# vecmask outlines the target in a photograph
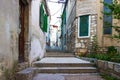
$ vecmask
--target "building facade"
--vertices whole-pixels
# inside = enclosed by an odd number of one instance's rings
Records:
[[[31,63],[36,60],[39,59],[43,58],[44,56],[45,51],[46,53],[46,36],[47,38],[46,34],[48,30],[49,26],[49,22],[50,18],[49,15],[50,17],[49,12],[49,10],[47,5],[46,0],[33,0],[31,6],[31,13],[30,17],[31,15],[30,30],[31,30],[30,33],[31,31],[30,35],[31,43],[31,47],[29,59],[30,63]]]
[[[104,24],[105,20],[110,21],[108,22],[113,23],[115,20],[114,21],[112,17],[107,17],[101,12],[104,11],[109,11],[103,4],[100,0],[67,0],[64,9],[62,17],[62,26],[61,24],[62,32],[62,36],[61,40],[63,44],[62,46],[65,51],[70,52],[72,52],[76,54],[83,55],[84,55],[92,51],[93,47],[97,46],[99,50],[97,51],[104,51],[105,49],[105,47],[112,46],[119,46],[119,44],[116,44],[116,40],[111,39],[110,36],[114,34],[116,32],[110,27],[108,28],[104,27]],[[105,0],[104,1],[104,2],[109,3],[113,2],[112,1],[112,0],[109,1]]]
[[[0,32],[0,74],[1,76],[1,71],[7,69],[12,68],[14,63],[16,62],[21,63],[27,62],[28,65],[31,65],[33,61],[37,61],[36,60],[41,58],[44,56],[46,43],[46,37],[45,33],[47,32],[47,23],[45,23],[48,19],[49,15],[49,11],[46,9],[48,9],[47,5],[46,0],[12,0],[8,1],[4,0],[1,0],[0,7],[0,29],[1,27]],[[40,17],[39,18],[41,10],[40,9],[41,4],[43,4],[43,8],[46,19],[44,20],[44,24],[43,28],[41,28]]]

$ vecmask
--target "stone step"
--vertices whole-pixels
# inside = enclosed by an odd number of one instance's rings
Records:
[[[58,57],[60,58],[52,57],[48,57],[44,58],[42,60],[38,61],[33,64],[36,69],[39,73],[96,73],[97,71],[97,70],[94,66],[94,64],[89,62],[90,61],[85,61],[78,58],[72,57]]]
[[[45,55],[45,57],[75,57],[75,55]]]
[[[16,73],[16,80],[33,80],[33,78],[37,73],[36,74],[36,69],[34,68],[27,68],[21,71]]]
[[[34,66],[37,67],[91,67],[96,66],[92,63],[34,63]]]
[[[97,69],[94,67],[39,67],[41,68],[36,68],[36,72],[39,73],[71,73],[69,74],[76,73],[97,73]]]
[[[76,56],[72,53],[67,53],[55,52],[47,52],[45,55],[45,57],[74,57]]]

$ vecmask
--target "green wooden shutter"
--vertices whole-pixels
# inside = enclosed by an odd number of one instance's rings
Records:
[[[41,29],[45,32],[47,32],[48,20],[48,16],[44,13],[43,4],[43,2],[40,7],[40,11],[39,14],[40,12],[39,20],[39,24]]]
[[[90,35],[89,34],[89,16],[87,15],[83,16],[80,16],[80,20],[79,24],[80,22],[79,29],[79,36],[81,37]]]
[[[45,13],[44,18],[44,24],[43,31],[46,32],[47,32],[48,21],[48,17]]]
[[[40,7],[40,11],[39,22],[40,28],[43,29],[44,23],[44,12],[43,5],[42,3]]]

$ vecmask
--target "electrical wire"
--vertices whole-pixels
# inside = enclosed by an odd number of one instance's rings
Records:
[[[55,1],[47,0],[48,2],[57,3],[65,4],[65,2],[61,2],[58,0],[59,1]]]
[[[60,13],[60,9],[61,11],[63,7],[63,4],[62,7],[55,12],[56,13],[51,14],[51,16],[53,16],[57,14],[59,11]]]
[[[57,1],[58,2],[55,1],[47,0],[48,2],[57,3],[59,2]]]

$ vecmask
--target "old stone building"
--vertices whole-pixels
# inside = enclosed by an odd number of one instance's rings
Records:
[[[0,5],[0,29],[1,27],[0,32],[0,72],[6,69],[8,69],[12,68],[12,67],[15,62],[22,63],[27,63],[27,66],[31,65],[33,61],[37,61],[36,60],[41,58],[44,56],[45,50],[46,41],[46,37],[45,33],[47,32],[47,28],[48,24],[46,22],[48,21],[49,17],[49,11],[47,5],[46,0],[9,0],[1,0]],[[42,7],[44,11],[45,16],[46,15],[44,20],[43,23],[40,23],[40,13],[41,11],[40,6],[43,5]],[[43,24],[44,22],[44,25],[41,29],[41,24]]]
[[[110,37],[116,33],[114,29],[112,27],[106,28],[105,29],[104,24],[105,20],[110,21],[108,22],[112,24],[110,25],[115,25],[115,23],[116,23],[117,20],[116,20],[111,16],[107,18],[106,17],[105,15],[100,12],[103,11],[108,11],[106,10],[110,11],[107,9],[106,8],[102,3],[99,2],[101,1],[98,1],[97,4],[98,5],[100,6],[97,6],[97,16],[98,14],[97,22],[98,28],[97,26],[97,31],[98,45],[101,46],[105,47],[108,46],[118,46],[119,48],[120,44],[120,43],[117,42],[117,40],[110,38],[108,37]],[[106,1],[108,0],[104,0],[105,2],[109,4],[112,3],[112,0]],[[119,23],[117,24],[116,25],[119,25],[120,25]]]
[[[93,36],[97,35],[96,34],[96,29],[97,23],[96,21],[97,17],[96,4],[93,4],[97,1],[95,0],[83,0],[85,1],[76,0],[72,1],[74,0],[68,0],[68,1],[64,10],[66,11],[66,25],[65,23],[66,31],[66,44],[68,44],[64,46],[66,46],[66,51],[78,53],[83,53],[87,52],[87,51],[89,44],[90,43],[91,43]],[[80,26],[85,26],[83,27]],[[81,20],[82,19],[84,20]],[[84,25],[85,24],[87,25]]]
[[[76,23],[76,27],[77,25],[76,29],[76,33],[75,46],[76,50],[75,48],[76,55],[77,54],[87,53],[88,51],[89,46],[91,46],[91,44],[93,41],[93,37],[96,36],[97,20],[97,9],[98,8],[94,7],[98,5],[93,3],[96,3],[96,0],[89,0],[81,1],[77,0],[76,9],[76,18],[77,16]]]
[[[119,47],[120,45],[120,44],[115,44],[117,43],[116,40],[110,38],[110,36],[114,34],[115,32],[116,31],[112,29],[112,27],[107,28],[103,26],[105,25],[104,24],[105,20],[108,20],[109,22],[114,24],[115,20],[110,17],[105,17],[102,12],[103,11],[108,11],[100,0],[67,0],[66,4],[64,8],[62,19],[62,23],[61,27],[63,32],[61,41],[64,42],[62,46],[66,51],[76,53],[74,54],[84,55],[86,53],[91,52],[93,47],[98,46],[98,51],[99,51],[103,52],[107,50],[105,48],[109,46],[115,46]],[[108,0],[104,0],[104,2],[109,3],[111,3],[112,0],[106,1]]]

